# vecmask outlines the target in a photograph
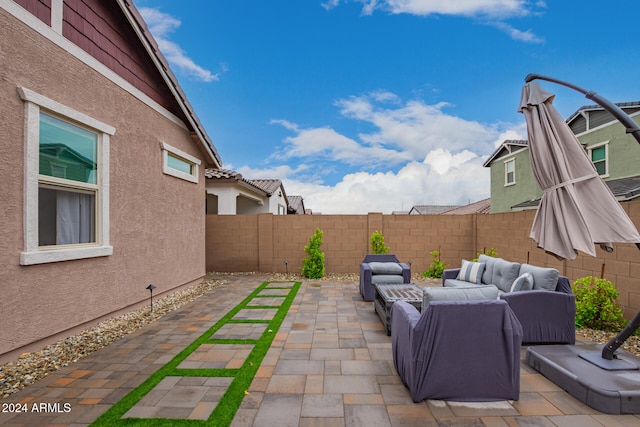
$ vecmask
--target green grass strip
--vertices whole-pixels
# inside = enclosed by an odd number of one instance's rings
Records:
[[[296,282],[290,287],[267,287],[271,282],[264,282],[240,303],[230,311],[214,325],[136,388],[129,393],[92,423],[91,426],[222,426],[230,425],[263,359],[270,347],[299,289],[301,282]],[[234,378],[207,420],[197,420],[154,418],[121,418],[128,411],[165,378],[170,376],[191,377],[230,377]],[[193,369],[177,368],[183,361],[203,344],[211,343],[240,344],[253,344],[253,348],[240,369],[209,369],[205,368]],[[263,323],[267,325],[259,340],[253,340],[210,338],[226,323]],[[265,289],[288,289],[289,292],[281,306],[246,306]],[[271,321],[261,320],[231,320],[241,310],[249,308],[278,309]]]

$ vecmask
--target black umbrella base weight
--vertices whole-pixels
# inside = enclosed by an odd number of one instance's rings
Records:
[[[549,345],[531,346],[527,348],[526,363],[554,383],[588,406],[601,412],[611,414],[640,414],[640,358],[624,350],[618,350],[619,359],[606,361],[613,363],[622,361],[632,368],[628,369],[604,369],[581,356],[594,354],[601,358],[603,345],[591,344],[579,345]]]

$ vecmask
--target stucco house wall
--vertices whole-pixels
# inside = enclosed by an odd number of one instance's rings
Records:
[[[606,143],[609,145],[608,154],[608,161],[609,165],[606,179],[615,179],[636,176],[640,173],[640,168],[638,165],[638,159],[640,159],[640,145],[631,134],[627,134],[624,126],[617,121],[613,121],[578,135],[578,139],[588,148]],[[629,115],[638,123],[640,123],[640,113],[636,113]]]
[[[16,17],[17,5],[11,1],[0,5],[0,98],[0,158],[5,166],[0,169],[0,216],[3,220],[0,235],[0,289],[0,363],[14,358],[21,352],[36,348],[104,318],[149,302],[148,284],[157,286],[154,296],[200,281],[205,273],[205,191],[204,166],[211,163],[182,120],[82,52],[70,53],[74,46],[43,23],[35,24],[38,30]],[[22,87],[113,128],[108,151],[109,181],[107,243],[112,249],[111,254],[82,259],[21,265],[21,255],[25,249],[25,202],[25,176],[25,125],[26,103],[20,96]],[[195,183],[163,173],[162,143],[167,143],[189,156],[203,160]]]
[[[526,200],[532,200],[541,197],[542,191],[534,178],[529,157],[529,148],[523,148],[521,150],[499,157],[492,161],[490,168],[491,182],[491,212],[493,213],[510,211],[513,206]],[[515,183],[511,185],[505,185],[505,162],[512,159],[515,159]]]

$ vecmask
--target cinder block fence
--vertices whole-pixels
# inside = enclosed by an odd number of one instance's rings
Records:
[[[413,272],[423,272],[428,269],[432,259],[429,252],[439,249],[442,261],[451,267],[459,266],[462,259],[472,259],[479,253],[494,247],[498,256],[509,260],[556,268],[572,281],[590,275],[600,277],[604,267],[604,276],[616,284],[620,294],[619,300],[627,317],[632,316],[640,309],[640,251],[632,244],[614,244],[615,250],[610,254],[598,248],[596,257],[581,254],[573,261],[560,261],[536,247],[535,241],[528,238],[535,211],[525,211],[494,214],[448,215],[385,215],[378,213],[363,215],[297,215],[275,216],[271,214],[247,215],[206,215],[206,271],[234,272],[299,272],[305,255],[304,248],[317,227],[324,232],[322,250],[325,254],[325,265],[328,273],[358,273],[360,262],[370,250],[369,238],[376,229],[384,234],[386,246],[404,262],[411,262]],[[640,201],[622,203],[625,210],[640,229]]]

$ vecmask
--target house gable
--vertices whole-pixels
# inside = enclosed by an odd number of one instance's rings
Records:
[[[188,128],[199,143],[201,151],[207,158],[207,165],[220,167],[222,162],[213,144],[186,98],[175,77],[138,11],[131,1],[119,0],[114,1],[104,0],[12,0],[5,6],[17,17],[39,32],[118,84],[146,103],[170,118]],[[50,28],[41,28],[13,6],[13,2]],[[88,56],[83,58],[80,52]]]

